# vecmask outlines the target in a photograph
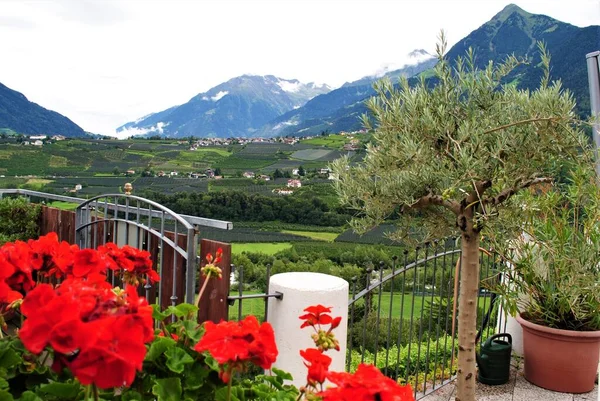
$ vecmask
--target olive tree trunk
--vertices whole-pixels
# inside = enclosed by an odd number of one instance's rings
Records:
[[[456,401],[475,401],[476,375],[476,368],[475,343],[477,326],[476,322],[477,316],[477,304],[480,278],[479,273],[480,268],[479,263],[479,233],[469,227],[468,231],[461,234],[461,269],[458,317],[458,350],[458,365],[457,378],[458,384]]]

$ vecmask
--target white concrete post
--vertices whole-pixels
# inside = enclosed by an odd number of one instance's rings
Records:
[[[341,324],[334,331],[340,345],[340,351],[330,350],[326,354],[333,359],[329,371],[345,371],[345,363],[348,323],[348,282],[340,278],[320,273],[294,272],[277,274],[270,278],[269,292],[273,293],[277,291],[283,293],[283,299],[269,298],[268,309],[269,322],[274,329],[277,347],[279,352],[275,367],[290,373],[294,376],[292,383],[297,387],[304,386],[306,382],[307,370],[298,351],[308,348],[316,348],[311,336],[315,331],[310,327],[300,329],[302,322],[298,317],[304,314],[303,310],[310,306],[320,304],[326,307],[332,307],[331,317],[342,316]]]

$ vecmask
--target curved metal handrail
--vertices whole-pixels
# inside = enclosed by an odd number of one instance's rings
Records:
[[[154,212],[158,213],[156,217],[160,217],[160,211],[168,214],[178,222],[182,224],[187,230],[194,229],[194,226],[178,214],[166,207],[158,203],[151,200],[133,195],[121,194],[103,194],[89,199],[80,204],[76,209],[82,209],[88,205],[101,199],[110,198],[120,198],[134,200],[146,203],[159,210],[148,210],[148,213],[141,213],[147,216],[150,212],[154,218]],[[127,211],[132,208],[127,205],[121,205],[116,202],[115,207],[118,211]],[[138,210],[142,212],[142,209]]]
[[[454,249],[452,250],[435,254],[418,260],[408,264],[403,268],[392,272],[374,283],[370,283],[367,287],[358,293],[350,299],[348,305],[350,306],[355,302],[362,298],[368,293],[372,291],[373,289],[382,285],[386,282],[392,279],[401,274],[417,267],[429,261],[437,259],[437,258],[455,254],[462,251],[459,249]]]

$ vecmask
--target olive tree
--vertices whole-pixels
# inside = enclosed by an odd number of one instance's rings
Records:
[[[437,48],[438,62],[430,81],[423,78],[412,88],[405,78],[396,86],[386,79],[375,84],[376,95],[366,102],[370,113],[362,117],[366,127],[372,131],[372,140],[367,146],[365,159],[359,165],[351,165],[347,157],[334,162],[332,167],[337,178],[334,184],[343,205],[356,210],[356,215],[351,222],[356,231],[362,232],[392,217],[401,221],[396,237],[415,231],[432,236],[460,235],[461,257],[461,272],[458,314],[459,324],[458,392],[456,399],[463,401],[474,400],[476,375],[475,352],[477,299],[479,286],[479,244],[483,229],[490,229],[508,214],[503,211],[518,208],[513,196],[520,191],[538,184],[551,182],[566,160],[575,161],[588,140],[576,126],[573,97],[556,82],[550,82],[549,57],[540,43],[542,78],[539,88],[533,91],[521,90],[507,78],[516,67],[527,62],[510,56],[502,63],[489,62],[483,70],[476,67],[472,50],[452,64],[444,57],[446,45],[443,33]]]

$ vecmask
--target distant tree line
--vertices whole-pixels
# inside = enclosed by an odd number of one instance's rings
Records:
[[[188,193],[166,194],[150,191],[145,191],[144,196],[165,206],[178,213],[222,220],[241,221],[277,221],[310,225],[327,226],[343,226],[351,217],[348,211],[331,207],[322,200],[314,196],[292,197],[269,197],[258,194],[251,194],[240,191],[231,191],[208,193]]]

